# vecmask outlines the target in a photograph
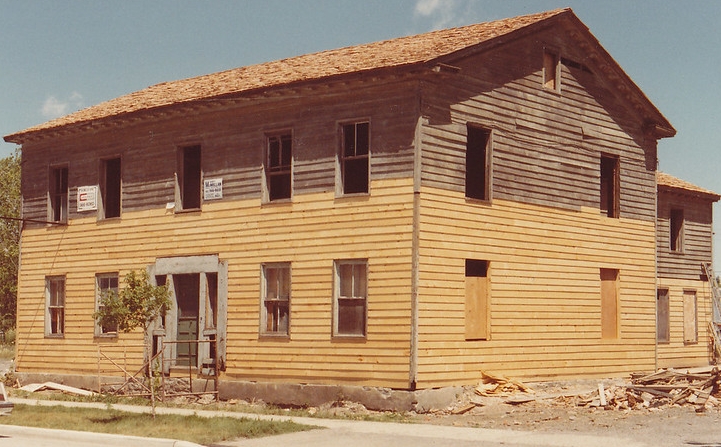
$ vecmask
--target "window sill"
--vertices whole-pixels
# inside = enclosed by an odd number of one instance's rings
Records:
[[[483,205],[488,206],[492,205],[491,200],[492,199],[483,199],[471,197],[466,196],[465,199],[466,203],[476,205]]]
[[[200,214],[202,210],[202,208],[192,208],[188,209],[176,209],[173,213],[177,215],[190,214]]]
[[[293,202],[292,203],[292,198],[285,198],[283,199],[279,199],[263,201],[261,204],[262,207],[283,206],[291,205]]]
[[[290,335],[288,334],[279,334],[265,333],[259,335],[258,340],[261,341],[272,342],[270,341],[285,342],[289,342],[290,340]]]
[[[118,334],[116,333],[106,333],[102,334],[95,334],[94,337],[97,340],[117,340],[118,338]]]
[[[363,343],[367,342],[367,335],[333,335],[331,339],[332,342],[345,343]]]
[[[65,339],[64,334],[45,334],[45,338],[48,339]]]

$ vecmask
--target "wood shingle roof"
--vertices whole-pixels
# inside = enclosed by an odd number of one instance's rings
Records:
[[[491,41],[527,27],[561,16],[570,18],[587,30],[568,7],[550,11],[399,38],[315,53],[174,81],[161,83],[90,107],[7,136],[4,140],[21,144],[31,138],[44,135],[52,131],[100,124],[109,119],[120,118],[135,113],[204,100],[228,98],[256,91],[262,91],[292,84],[381,69],[416,66],[429,63]],[[617,76],[630,85],[642,104],[641,108],[649,111],[653,121],[666,131],[665,136],[673,135],[675,131],[618,66]],[[601,49],[602,56],[612,62],[604,66],[618,65]],[[597,42],[589,33],[591,40],[600,48]]]
[[[721,199],[721,195],[718,194],[710,190],[705,189],[685,181],[663,172],[657,171],[656,176],[658,188],[661,189],[675,190],[677,192],[685,194],[704,197],[714,201]]]

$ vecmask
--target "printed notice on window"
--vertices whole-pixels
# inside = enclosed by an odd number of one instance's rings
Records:
[[[222,199],[223,195],[223,185],[222,178],[217,179],[204,179],[204,200],[211,200]]]
[[[98,186],[79,186],[77,192],[77,208],[78,212],[93,211],[98,209],[97,202],[97,196]]]

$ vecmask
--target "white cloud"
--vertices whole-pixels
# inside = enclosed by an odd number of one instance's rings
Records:
[[[455,0],[417,0],[415,6],[414,11],[414,15],[432,19],[432,27],[435,29],[450,27],[457,25],[464,19],[461,12],[462,2]]]
[[[80,110],[83,106],[83,96],[77,92],[73,92],[68,99],[64,100],[59,99],[54,95],[49,96],[42,105],[41,113],[45,118],[50,119],[56,118],[64,115],[72,111]]]

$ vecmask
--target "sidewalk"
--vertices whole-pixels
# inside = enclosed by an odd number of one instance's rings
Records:
[[[622,445],[628,447],[644,447],[648,445],[627,439],[613,437],[567,433],[548,433],[525,431],[411,424],[325,419],[276,415],[269,415],[159,407],[155,412],[162,414],[196,415],[206,417],[228,417],[273,420],[289,420],[302,424],[320,427],[321,429],[253,439],[239,439],[215,444],[216,446],[239,447],[283,447],[292,446],[334,447],[345,444],[355,447],[387,446],[404,447],[424,447],[450,445],[457,447],[509,446],[528,447],[606,447],[616,445]],[[79,407],[106,410],[108,406],[102,403],[86,403],[24,399],[12,399],[17,404]],[[121,411],[147,413],[151,411],[150,407],[115,404],[110,407]],[[152,440],[155,444],[142,444],[137,445],[165,447],[197,446],[191,443],[175,443],[171,440]],[[118,445],[102,442],[105,447]]]

